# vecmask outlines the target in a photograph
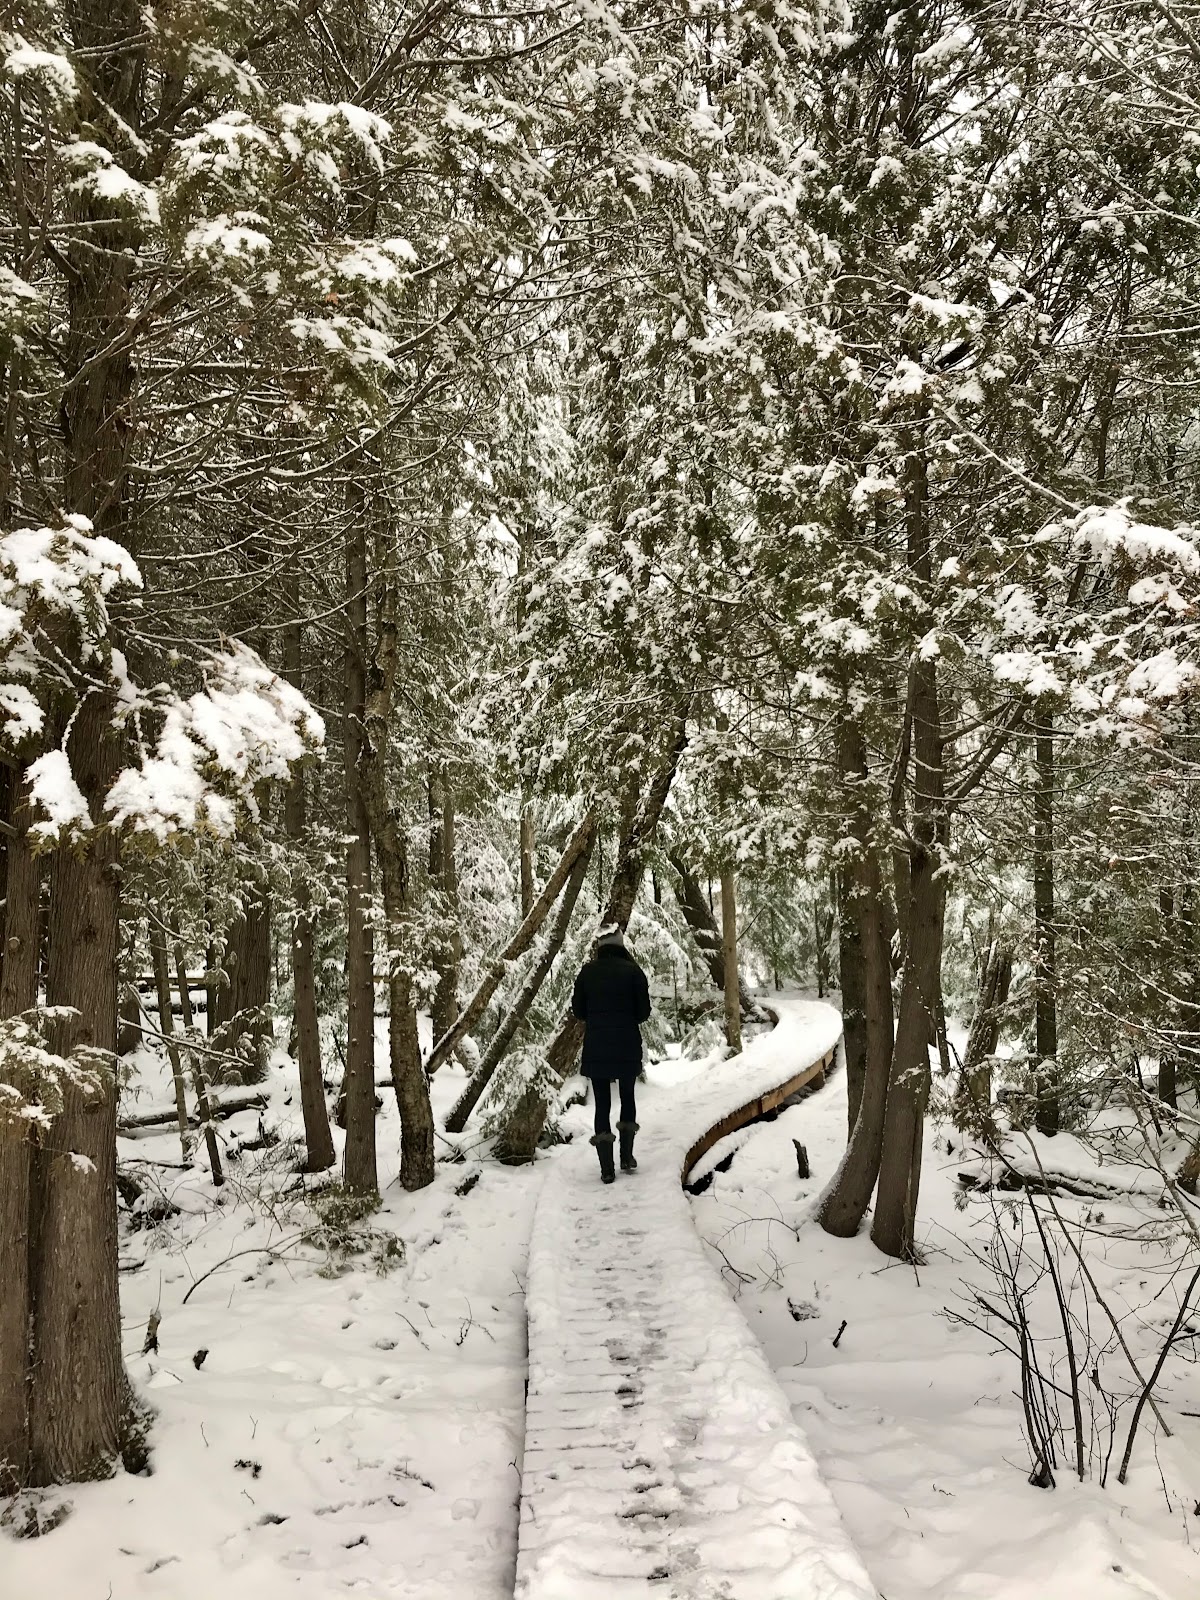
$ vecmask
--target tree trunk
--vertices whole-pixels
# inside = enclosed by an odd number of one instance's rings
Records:
[[[545,946],[516,999],[491,1041],[475,1074],[446,1119],[446,1130],[452,1133],[461,1133],[531,1008],[566,938],[574,910],[589,865],[594,833],[587,847],[574,863],[556,917]]]
[[[433,1182],[435,1165],[434,1126],[427,1079],[422,1065],[410,951],[406,948],[410,918],[407,859],[394,811],[379,817],[375,797],[371,804],[379,862],[388,939],[389,1003],[389,1058],[391,1075],[401,1121],[401,1185],[411,1192]],[[377,782],[370,778],[370,793],[382,800],[382,773]],[[371,765],[380,759],[377,751]]]
[[[862,931],[854,909],[858,875],[852,867],[842,866],[838,873],[839,945],[839,967],[843,1029],[843,1051],[847,1084],[847,1139],[852,1136],[860,1108],[867,1067],[866,987]]]
[[[915,1226],[921,1171],[924,1120],[930,1087],[929,1049],[941,996],[941,966],[945,908],[945,884],[942,855],[948,838],[948,818],[945,808],[942,734],[935,658],[917,650],[911,659],[910,680],[913,799],[908,856],[908,899],[899,1011],[886,1106],[872,1239],[886,1254],[907,1259],[915,1258]],[[932,582],[927,509],[927,455],[922,434],[910,440],[907,471],[906,504],[909,567],[922,588]]]
[[[628,924],[645,869],[645,857],[656,830],[687,741],[687,717],[691,698],[680,710],[671,745],[636,814],[620,840],[601,925],[615,924],[624,930]],[[548,1105],[539,1088],[532,1084],[516,1105],[493,1151],[499,1161],[513,1166],[533,1160],[544,1125]],[[550,1081],[559,1084],[570,1074],[582,1044],[584,1025],[568,1011],[547,1051],[547,1065]]]
[[[172,918],[173,953],[183,1026],[192,1037],[190,1048],[192,1079],[197,1101],[198,1114],[203,1130],[213,1184],[220,1187],[224,1181],[220,1144],[216,1133],[210,1093],[201,1052],[197,1046],[185,950],[181,940],[177,921]]]
[[[434,1040],[438,1039],[452,1027],[458,1013],[459,966],[462,958],[462,940],[459,928],[459,907],[456,850],[456,822],[454,800],[444,775],[436,787],[437,802],[431,811],[430,824],[431,848],[430,852],[431,878],[440,892],[443,904],[442,929],[435,943],[433,959],[437,977],[431,1016]]]
[[[1057,1080],[1057,1038],[1054,855],[1054,805],[1055,759],[1052,715],[1044,710],[1039,715],[1035,741],[1034,841],[1033,860],[1035,928],[1035,1041],[1037,1100],[1036,1127],[1044,1135],[1056,1135],[1061,1121],[1060,1095]]]
[[[857,845],[853,862],[844,872],[847,909],[852,917],[861,969],[863,1071],[857,1111],[846,1153],[819,1206],[818,1219],[825,1230],[838,1237],[850,1237],[858,1231],[875,1189],[881,1157],[885,1109],[893,1054],[893,1014],[890,952],[885,928],[883,883],[879,856],[871,837],[871,815],[864,789],[868,774],[866,745],[858,723],[844,715],[838,729],[839,771],[848,795],[854,796],[851,829]]]
[[[119,1014],[118,1055],[123,1058],[130,1056],[140,1048],[144,1042],[141,1001],[136,986],[131,982],[122,985],[119,992]]]
[[[1178,1109],[1177,1081],[1179,1008],[1177,1001],[1167,1000],[1167,1028],[1161,1029],[1163,1041],[1159,1052],[1158,1095],[1162,1102],[1172,1109]],[[1175,937],[1174,896],[1170,887],[1159,890],[1159,908],[1163,949],[1173,958],[1175,954]],[[1169,982],[1163,986],[1169,996],[1172,986]]]
[[[326,1171],[336,1160],[324,1088],[315,977],[314,934],[311,895],[304,865],[297,865],[292,932],[292,965],[297,1056],[307,1156],[305,1169],[310,1172]],[[302,640],[300,614],[299,570],[288,591],[288,606],[293,618],[283,632],[284,677],[298,690],[302,689]],[[285,828],[297,858],[302,850],[306,831],[305,773],[298,770],[289,784],[285,801]]]
[[[1200,1137],[1197,1137],[1179,1169],[1176,1180],[1180,1188],[1194,1197],[1200,1187]]]
[[[519,859],[521,906],[523,920],[528,917],[534,902],[534,871],[533,864],[534,834],[532,812],[530,806],[526,805],[522,808],[520,820]]]
[[[253,1064],[247,1074],[247,1081],[261,1082],[268,1074],[273,1034],[270,1016],[271,981],[271,902],[265,873],[258,873],[250,886],[243,912],[232,930],[232,944],[235,955],[231,973],[231,1009],[234,1014],[248,1013],[247,1026],[251,1038]],[[245,1037],[239,1024],[239,1036]]]
[[[167,938],[161,926],[152,921],[149,932],[150,951],[158,1004],[162,1042],[167,1054],[171,1070],[183,1163],[190,1166],[192,1157],[192,1143],[181,1054],[174,1033]]]
[[[226,931],[224,950],[219,962],[223,977],[209,993],[210,1014],[214,1019],[214,1028],[225,1028],[237,1018],[236,1025],[228,1037],[228,1047],[233,1051],[249,1032],[251,1043],[250,1059],[245,1072],[246,1082],[261,1082],[268,1074],[270,1046],[274,1039],[269,1014],[271,970],[270,947],[271,917],[270,898],[264,875],[257,867],[250,867],[251,879],[246,887],[243,906]]]
[[[26,1126],[0,1118],[0,1421],[0,1496],[15,1492],[25,1480],[29,1446],[28,1388],[30,1315],[29,1272],[33,1152]],[[29,810],[22,783],[13,780],[17,799],[12,818],[13,832],[7,842],[5,940],[3,967],[0,973],[0,1015],[7,1018],[32,1010],[37,1000],[37,968],[40,933],[40,869],[28,843]]]
[[[953,1108],[955,1124],[961,1131],[987,1135],[994,1132],[992,1062],[999,1040],[1003,1007],[1008,999],[1012,970],[1012,952],[997,939],[989,939],[982,966],[977,1002],[967,1042]]]
[[[561,892],[579,855],[585,851],[590,854],[594,841],[596,822],[594,812],[588,810],[568,842],[550,878],[514,936],[491,964],[476,990],[451,1027],[436,1041],[426,1067],[427,1073],[431,1076],[477,1023],[503,980],[509,965],[529,949],[548,913]]]
[[[350,508],[345,538],[346,572],[346,642],[344,658],[344,765],[346,796],[347,989],[348,993],[347,1052],[344,1077],[345,1125],[344,1182],[351,1193],[366,1196],[378,1193],[374,1082],[374,944],[370,919],[372,907],[371,839],[362,768],[366,703],[367,621],[367,567],[363,507],[357,503]]]
[[[100,1088],[88,1096],[71,1086],[44,1153],[44,1183],[31,1281],[34,1306],[30,1404],[30,1480],[36,1485],[109,1476],[118,1456],[131,1397],[122,1362],[117,1266],[116,1133],[117,1089],[112,1067],[117,1035],[118,881],[116,840],[99,828],[83,845],[62,844],[53,853],[49,916],[48,1005],[74,1007],[78,1019],[56,1031],[59,1052],[86,1049],[104,1053]],[[73,773],[96,823],[116,771],[113,697],[102,691],[84,700],[71,733],[69,752]]]
[[[46,1002],[75,1009],[78,1020],[56,1032],[58,1049],[89,1048],[99,1052],[107,1070],[92,1096],[72,1086],[40,1158],[30,1277],[32,1325],[29,1480],[35,1485],[98,1478],[112,1472],[133,1405],[122,1357],[117,1265],[116,1112],[117,977],[119,954],[119,884],[116,839],[104,829],[78,844],[63,842],[52,851]],[[70,251],[63,350],[66,381],[60,406],[64,452],[63,509],[90,517],[95,533],[130,549],[128,498],[129,449],[134,436],[134,374],[129,343],[130,284],[138,243],[136,226],[106,199],[86,188],[69,202],[78,225]],[[137,130],[141,95],[143,18],[133,0],[69,0],[67,12],[83,82],[80,116]],[[118,766],[113,723],[117,700],[109,690],[87,689],[77,710],[66,749],[74,776],[96,825]]]
[[[742,1047],[735,876],[732,863],[722,865],[721,880],[723,982],[726,1041],[730,1054],[738,1054]]]
[[[407,850],[397,811],[388,800],[388,737],[399,667],[399,650],[395,585],[388,573],[380,573],[382,586],[375,653],[371,660],[369,691],[365,704],[364,733],[359,761],[360,786],[379,860],[387,938],[389,1001],[389,1065],[401,1121],[401,1185],[410,1192],[432,1183],[435,1170],[434,1125],[427,1081],[421,1058],[410,942],[412,909]]]
[[[718,989],[724,989],[724,965],[720,933],[700,884],[680,854],[669,850],[667,856],[678,878],[677,898],[685,919],[693,935],[700,954],[708,969],[711,980]]]
[[[678,879],[677,900],[714,985],[723,992],[725,981],[725,969],[721,934],[700,883],[677,851],[667,851],[667,857]],[[739,976],[739,1006],[743,1016],[755,1013],[755,1004]]]

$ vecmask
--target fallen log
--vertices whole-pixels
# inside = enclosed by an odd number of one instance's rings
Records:
[[[221,1098],[212,1097],[210,1105],[212,1119],[219,1120],[230,1117],[241,1111],[253,1109],[265,1109],[269,1104],[269,1096],[261,1092],[249,1092],[239,1095],[232,1095]],[[118,1123],[118,1134],[123,1135],[135,1134],[140,1130],[169,1126],[177,1123],[177,1111],[173,1109],[141,1114],[120,1119]],[[193,1114],[188,1118],[192,1126],[199,1126],[199,1118]]]
[[[1008,1166],[995,1180],[985,1173],[960,1170],[956,1176],[960,1187],[982,1194],[995,1190],[1008,1193],[1025,1191],[1036,1194],[1055,1194],[1063,1192],[1079,1198],[1109,1201],[1140,1199],[1161,1202],[1161,1192],[1144,1187],[1106,1183],[1102,1180],[1090,1180],[1074,1175],[1052,1170],[1043,1173],[1019,1171]]]

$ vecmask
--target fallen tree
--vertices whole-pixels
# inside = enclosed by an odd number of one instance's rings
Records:
[[[525,953],[530,947],[581,855],[589,854],[595,839],[596,819],[594,812],[589,809],[574,832],[545,886],[512,938],[491,964],[476,990],[450,1027],[434,1044],[425,1069],[431,1077],[476,1025],[502,982],[511,963]]]

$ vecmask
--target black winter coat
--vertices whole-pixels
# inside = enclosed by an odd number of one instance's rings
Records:
[[[588,1078],[611,1079],[636,1075],[642,1067],[642,1047],[639,1025],[650,1017],[651,1008],[647,978],[643,970],[623,947],[603,944],[577,977],[572,996],[572,1013],[586,1024],[580,1071]]]

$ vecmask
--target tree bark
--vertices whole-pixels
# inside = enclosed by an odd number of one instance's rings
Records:
[[[1037,1101],[1036,1124],[1039,1133],[1053,1136],[1059,1131],[1061,1120],[1060,1095],[1057,1080],[1057,1036],[1054,853],[1054,806],[1055,760],[1053,720],[1049,711],[1039,713],[1035,739],[1035,768],[1033,863],[1035,924],[1035,1040]]]
[[[999,1040],[1002,1012],[1008,997],[1012,971],[1012,952],[997,939],[989,939],[982,966],[977,1001],[965,1050],[954,1106],[955,1125],[962,1131],[989,1134],[994,1132],[992,1062]]]
[[[522,809],[520,820],[519,857],[520,888],[522,917],[527,918],[532,910],[534,899],[534,870],[533,866],[534,832],[531,808],[526,804]]]
[[[434,1125],[427,1080],[421,1058],[410,944],[412,911],[407,848],[398,813],[388,800],[388,732],[394,703],[399,657],[395,586],[389,575],[383,574],[376,647],[372,660],[359,765],[361,789],[378,855],[386,923],[389,999],[389,1065],[401,1121],[401,1185],[410,1192],[432,1183],[435,1169]]]
[[[0,1119],[0,1496],[15,1492],[25,1480],[29,1448],[29,1338],[31,1313],[29,1275],[33,1157],[31,1140],[26,1127]],[[32,1010],[37,1000],[37,969],[40,934],[40,869],[28,843],[29,809],[23,780],[14,779],[13,833],[7,842],[5,940],[3,968],[0,972],[0,1016],[7,1018]]]
[[[858,874],[851,867],[843,866],[838,871],[839,967],[843,1029],[843,1051],[847,1084],[847,1139],[852,1136],[861,1103],[867,1067],[866,987],[862,930],[855,906]]]
[[[1177,1078],[1178,1056],[1178,1028],[1179,1008],[1177,1003],[1168,1001],[1168,1028],[1163,1030],[1163,1041],[1159,1052],[1158,1095],[1162,1102],[1172,1109],[1178,1109]],[[1159,909],[1163,950],[1174,955],[1175,935],[1174,896],[1170,887],[1159,890]]]
[[[104,1053],[101,1086],[90,1096],[71,1086],[43,1157],[44,1183],[31,1281],[34,1308],[30,1406],[30,1481],[36,1485],[109,1476],[120,1452],[124,1424],[131,1401],[121,1353],[117,1266],[116,1133],[117,1090],[113,1070],[117,1035],[118,881],[116,841],[111,833],[99,827],[83,845],[59,845],[53,853],[49,914],[48,1005],[74,1007],[78,1019],[57,1031],[60,1054],[84,1048]],[[96,824],[117,769],[112,696],[106,691],[92,694],[82,703],[68,744],[72,770]]]
[[[372,893],[371,838],[362,767],[366,705],[367,621],[367,560],[362,504],[350,505],[345,538],[346,643],[344,657],[344,765],[346,796],[347,989],[348,993],[347,1051],[344,1077],[345,1125],[344,1182],[351,1193],[366,1196],[378,1193],[374,1082],[374,943],[371,925]]]
[[[447,1132],[461,1133],[530,1010],[565,941],[578,897],[587,873],[594,835],[591,841],[574,863],[553,925],[544,948],[512,1006],[491,1041],[477,1070],[447,1118]]]
[[[742,1047],[740,993],[738,962],[736,891],[735,877],[732,863],[727,862],[722,866],[721,883],[723,982],[726,1041],[730,1054],[738,1054]]]
[[[1176,1180],[1180,1188],[1190,1195],[1196,1196],[1200,1185],[1200,1136],[1193,1144],[1179,1169]]]
[[[456,820],[454,800],[448,783],[443,775],[437,786],[437,801],[430,818],[431,840],[431,876],[441,895],[443,904],[442,929],[436,941],[433,957],[437,978],[432,1007],[433,1038],[438,1039],[452,1027],[458,1013],[459,966],[462,958],[462,941],[459,925],[459,906],[456,849]]]
[[[620,841],[601,924],[627,927],[644,873],[646,852],[652,842],[687,740],[687,717],[691,699],[680,709],[672,743],[640,805]],[[546,1120],[547,1102],[536,1084],[524,1092],[496,1143],[494,1153],[503,1164],[516,1165],[532,1161]],[[570,1073],[582,1044],[584,1025],[568,1011],[547,1051],[547,1068],[551,1083],[561,1084]]]
[[[425,1069],[430,1077],[478,1022],[504,978],[509,965],[529,949],[548,913],[561,892],[579,855],[586,851],[590,856],[597,822],[594,814],[589,808],[568,842],[551,876],[515,934],[489,967],[476,990],[451,1027],[436,1041]]]
[[[410,1192],[433,1182],[435,1165],[434,1126],[428,1086],[421,1057],[413,980],[407,943],[410,914],[406,853],[394,813],[387,812],[374,828],[380,867],[386,927],[388,931],[389,1041],[390,1072],[401,1121],[401,1185]]]
[[[142,1026],[142,1007],[136,986],[130,982],[122,985],[119,992],[119,1016],[118,1055],[123,1058],[130,1056],[140,1048],[144,1041]]]
[[[313,920],[311,895],[304,867],[297,868],[292,929],[292,967],[298,1065],[307,1156],[305,1169],[310,1172],[326,1171],[336,1160],[324,1087],[316,991]],[[298,690],[302,689],[302,642],[298,569],[288,590],[288,606],[293,618],[285,629],[283,639],[284,677]],[[302,849],[306,831],[305,773],[297,770],[288,787],[285,802],[285,828],[297,856]]]
[[[159,1012],[162,1040],[170,1064],[183,1163],[190,1166],[192,1158],[192,1142],[182,1060],[178,1044],[174,1036],[168,948],[166,934],[160,926],[152,922],[149,931],[150,952]]]
[[[271,981],[271,901],[265,873],[257,870],[249,887],[243,911],[231,930],[232,966],[230,973],[231,1010],[234,1015],[246,1013],[245,1027],[239,1022],[238,1033],[243,1039],[249,1031],[252,1048],[252,1065],[246,1076],[249,1082],[260,1082],[267,1076],[273,1035],[270,1017]]]
[[[929,1044],[935,1036],[935,1020],[940,1002],[945,893],[942,856],[948,837],[948,817],[945,807],[942,737],[936,659],[916,649],[910,666],[910,684],[913,796],[908,855],[908,900],[898,1021],[887,1098],[872,1239],[887,1255],[915,1259],[915,1225],[921,1173],[924,1119],[930,1088]],[[926,448],[922,430],[910,439],[907,471],[906,506],[909,567],[922,589],[931,582]]]
[[[71,1087],[41,1157],[30,1278],[32,1317],[29,1480],[35,1485],[97,1478],[113,1472],[133,1403],[122,1360],[117,1268],[116,1112],[117,977],[119,953],[119,900],[116,840],[102,825],[80,844],[64,842],[52,851],[46,1002],[75,1009],[78,1021],[57,1031],[59,1051],[86,1046],[101,1053],[108,1070],[94,1096]],[[79,227],[70,254],[63,347],[66,379],[60,408],[64,449],[63,507],[90,518],[96,534],[133,549],[128,513],[129,450],[133,437],[134,368],[127,339],[131,279],[138,243],[136,225],[92,191],[80,191],[70,202]],[[132,0],[69,0],[66,10],[83,81],[79,115],[137,130],[141,92],[143,18]],[[117,771],[114,693],[86,685],[68,740],[67,757],[94,824],[103,824],[103,803]]]
[[[852,797],[851,830],[857,846],[852,862],[844,871],[846,905],[853,922],[861,976],[863,1072],[856,1116],[845,1155],[820,1204],[817,1217],[825,1231],[841,1238],[857,1233],[874,1192],[880,1165],[885,1110],[893,1053],[893,1014],[890,953],[885,925],[882,868],[871,835],[871,816],[864,790],[868,774],[866,744],[860,727],[852,717],[842,716],[838,731],[839,772],[848,795]]]
[[[186,958],[176,919],[172,919],[173,953],[183,1026],[192,1037],[190,1048],[192,1081],[197,1103],[198,1115],[202,1125],[210,1167],[210,1172],[214,1186],[221,1186],[224,1181],[220,1144],[216,1134],[210,1093],[201,1052],[197,1047]]]
[[[677,896],[678,902],[714,985],[724,991],[725,971],[721,934],[700,883],[678,851],[667,851],[667,857],[678,879]],[[739,1004],[742,1015],[752,1015],[757,1007],[739,977]]]

